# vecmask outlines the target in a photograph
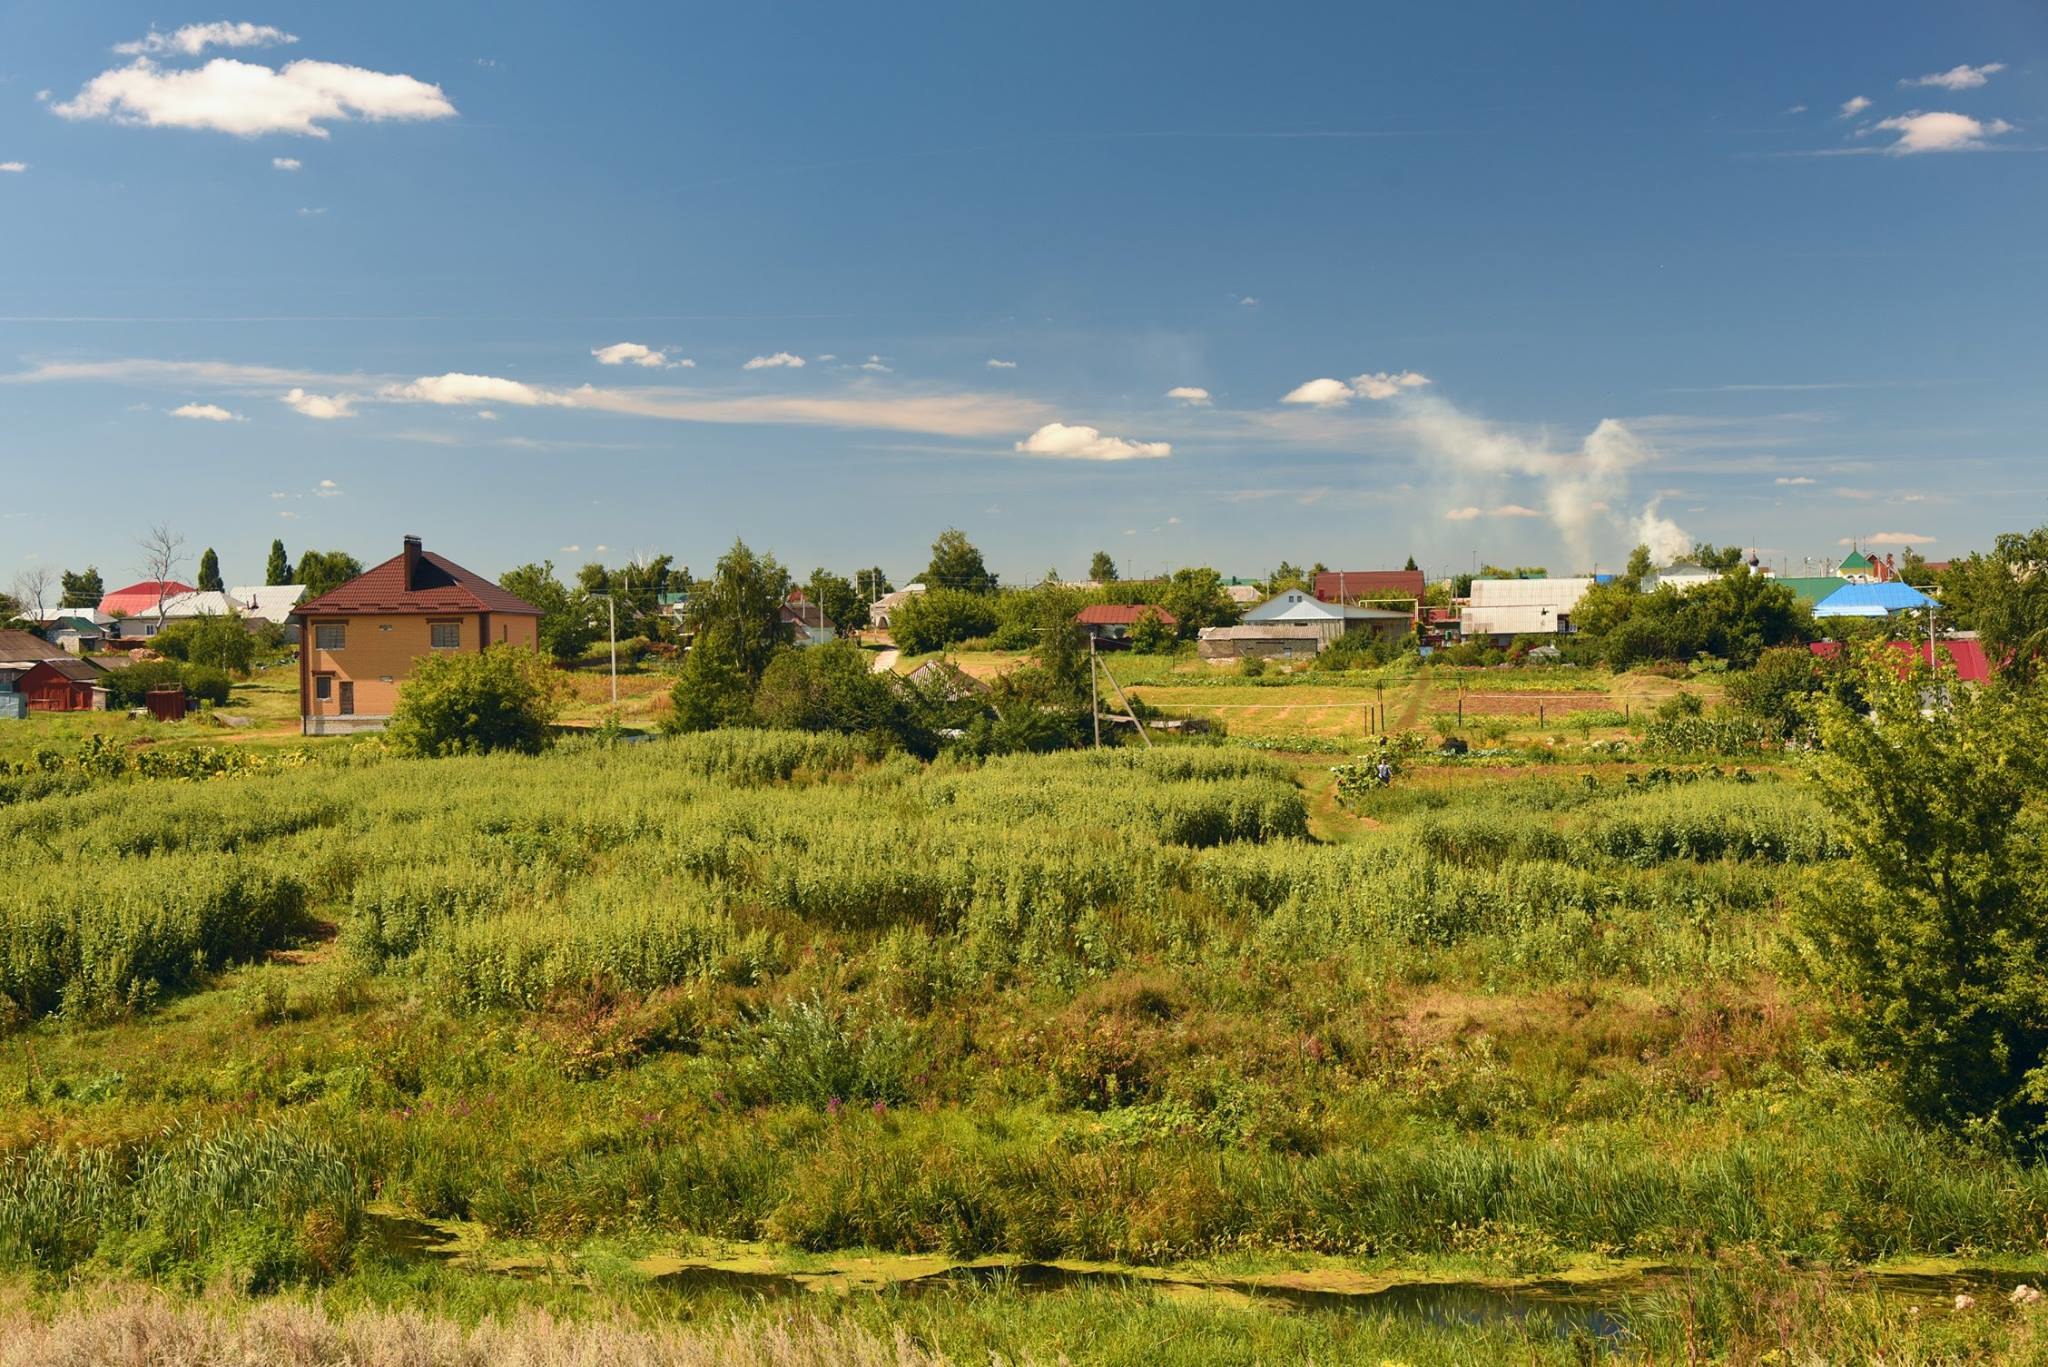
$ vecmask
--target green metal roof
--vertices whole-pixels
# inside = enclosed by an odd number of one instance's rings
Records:
[[[1816,604],[1845,586],[1845,580],[1835,576],[1817,576],[1791,577],[1778,577],[1775,582],[1785,584],[1801,600],[1811,605]]]
[[[1839,568],[1844,571],[1867,571],[1873,567],[1873,562],[1860,551],[1854,549],[1844,560]]]

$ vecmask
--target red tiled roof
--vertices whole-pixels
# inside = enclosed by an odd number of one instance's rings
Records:
[[[1318,599],[1326,602],[1347,601],[1378,597],[1421,598],[1425,590],[1425,576],[1421,570],[1378,570],[1374,571],[1324,571],[1316,576],[1314,592]]]
[[[1991,672],[1989,661],[1980,640],[1944,640],[1936,643],[1944,663],[1952,664],[1961,683],[1983,683],[1989,680]],[[1932,652],[1928,642],[1896,640],[1888,643],[1892,648],[1903,653],[1910,653],[1923,665],[1929,663]],[[1809,649],[1821,659],[1835,659],[1842,649],[1836,641],[1814,642]]]
[[[421,551],[414,585],[405,584],[405,554],[401,553],[323,595],[298,604],[291,614],[295,619],[323,615],[489,612],[540,617],[541,611],[488,580],[433,553]]]
[[[106,614],[121,613],[131,618],[156,613],[159,603],[159,583],[162,584],[162,598],[166,601],[179,595],[197,592],[193,587],[178,581],[140,581],[108,593],[99,602],[99,611]]]
[[[1156,616],[1163,626],[1177,626],[1177,618],[1163,608],[1150,604],[1097,604],[1085,607],[1076,614],[1076,621],[1085,626],[1135,625],[1145,615]]]

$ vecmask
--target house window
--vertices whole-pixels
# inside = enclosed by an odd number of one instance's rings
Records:
[[[346,636],[346,625],[342,623],[324,623],[315,625],[315,648],[324,651],[338,651],[345,648]]]
[[[315,675],[315,699],[323,702],[331,700],[333,692],[333,676],[324,674]]]
[[[431,622],[430,627],[430,645],[433,650],[450,650],[459,649],[461,644],[461,630],[459,622]]]

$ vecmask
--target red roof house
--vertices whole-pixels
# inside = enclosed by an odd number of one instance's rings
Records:
[[[1155,617],[1166,629],[1177,627],[1177,618],[1165,609],[1153,604],[1095,604],[1082,608],[1074,619],[1099,641],[1121,641],[1128,637],[1132,628],[1145,616]]]
[[[1317,574],[1314,586],[1315,598],[1327,602],[1357,603],[1395,599],[1420,599],[1426,591],[1425,576],[1421,570],[1398,570],[1352,571],[1324,571]]]
[[[1981,642],[1973,639],[1955,639],[1935,642],[1896,640],[1886,643],[1905,658],[1901,658],[1901,673],[1911,666],[1912,660],[1926,666],[1934,659],[1937,647],[1941,662],[1954,667],[1959,683],[1988,683],[1992,670]],[[1842,648],[1838,641],[1814,642],[1810,648],[1814,655],[1826,661],[1839,657]]]
[[[393,712],[400,687],[419,660],[444,652],[476,652],[488,645],[508,643],[536,648],[541,611],[491,581],[423,548],[418,536],[406,536],[401,553],[327,593],[297,605],[290,616],[303,627],[300,657],[302,732],[311,736],[381,729]]]
[[[177,596],[197,592],[192,586],[173,580],[159,581],[145,580],[114,590],[104,595],[99,605],[99,612],[110,615],[117,614],[128,617],[140,617],[156,614],[159,604]]]

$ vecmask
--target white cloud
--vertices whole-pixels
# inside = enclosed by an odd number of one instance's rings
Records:
[[[1448,521],[1468,521],[1483,518],[1539,518],[1545,515],[1540,510],[1517,504],[1510,503],[1488,508],[1470,505],[1449,509],[1444,516]]]
[[[305,417],[321,420],[333,420],[354,417],[353,406],[357,399],[351,395],[341,394],[326,396],[310,393],[299,387],[293,387],[281,396],[283,402]]]
[[[1350,383],[1357,393],[1369,399],[1382,400],[1394,397],[1406,389],[1430,385],[1431,381],[1425,376],[1411,370],[1397,373],[1381,372],[1357,376]]]
[[[1775,484],[1781,486],[1813,486],[1817,481],[1811,477],[1803,476],[1781,476],[1774,479]]]
[[[1999,118],[1985,122],[1966,115],[1950,112],[1917,112],[1878,121],[1873,127],[1900,133],[1898,141],[1883,149],[1889,153],[1902,155],[1919,153],[1979,150],[1987,146],[1986,138],[2014,131],[2014,126]]]
[[[1872,102],[1869,98],[1859,95],[1842,103],[1839,109],[1840,117],[1853,118],[1871,107]]]
[[[1013,360],[990,358],[985,362],[986,368],[1007,370],[1017,368],[1018,363]]]
[[[1178,386],[1167,391],[1165,397],[1177,400],[1190,406],[1207,406],[1211,404],[1212,397],[1209,391],[1204,388],[1193,386]]]
[[[1136,442],[1104,434],[1094,427],[1053,422],[1041,426],[1026,439],[1015,443],[1014,450],[1022,454],[1068,459],[1099,461],[1163,458],[1171,455],[1171,444],[1163,442]]]
[[[1635,541],[1647,547],[1654,563],[1667,564],[1691,553],[1694,543],[1692,537],[1671,519],[1661,516],[1658,511],[1660,499],[1651,499],[1635,523]]]
[[[640,343],[620,342],[592,350],[591,354],[603,365],[614,366],[631,364],[647,368],[663,368],[669,364],[666,354]],[[693,361],[683,360],[678,365],[695,366]]]
[[[581,549],[580,544],[571,544],[559,548],[558,553],[571,554],[580,553]]]
[[[1807,112],[1808,106],[1802,103],[1791,106],[1783,112],[1787,115],[1794,115]]]
[[[181,418],[214,422],[242,421],[241,416],[216,404],[191,402],[171,410],[171,415]]]
[[[387,386],[379,393],[386,399],[444,405],[465,405],[483,403],[497,403],[518,406],[574,406],[576,401],[572,394],[548,390],[505,378],[451,372],[440,376],[424,377],[402,385]]]
[[[220,22],[186,25],[166,35],[153,29],[145,38],[116,45],[112,50],[118,54],[129,55],[173,53],[196,57],[209,47],[246,48],[296,44],[298,37],[271,26],[242,22]]]
[[[0,173],[24,173],[28,168],[26,162],[16,161],[0,162]]]
[[[1837,543],[1845,545],[1884,546],[1903,546],[1935,543],[1937,538],[1924,534],[1911,532],[1881,531],[1858,538],[1843,538]]]
[[[861,363],[859,369],[874,373],[893,373],[892,368],[885,363],[879,355],[871,354],[865,362]]]
[[[1281,402],[1291,404],[1311,405],[1319,407],[1334,407],[1343,405],[1356,395],[1348,385],[1336,379],[1324,377],[1305,382],[1283,396]]]
[[[757,355],[742,365],[744,370],[755,370],[769,368],[802,368],[806,363],[803,358],[785,351],[767,355]]]
[[[1901,87],[1936,87],[1951,91],[1959,91],[1978,88],[1987,84],[1989,77],[2006,69],[2005,64],[1995,62],[1979,66],[1959,65],[1945,72],[1934,73],[1899,81]]]
[[[337,482],[331,479],[322,479],[315,487],[313,491],[318,497],[325,498],[340,496],[342,491]]]
[[[1257,307],[1261,301],[1255,297],[1247,295],[1240,298],[1238,302],[1243,307],[1250,308]]]
[[[482,409],[477,411],[474,415],[477,420],[491,422],[495,422],[499,420],[499,416],[495,411],[487,409]]]
[[[302,169],[302,162],[298,159],[287,157],[273,157],[271,163],[274,169],[287,172],[296,172]]]
[[[166,70],[144,55],[129,66],[105,71],[88,82],[72,100],[51,106],[58,115],[73,120],[104,119],[126,125],[207,129],[248,137],[280,132],[324,138],[330,135],[323,123],[356,120],[420,120],[453,117],[457,112],[440,87],[408,76],[325,62],[297,61],[276,69],[228,58],[216,58],[194,69]]]
[[[324,216],[328,210],[324,207],[301,207],[296,211],[300,216],[311,217]]]
[[[828,363],[836,360],[836,353],[824,353],[817,356],[816,360],[821,363]]]
[[[1181,520],[1176,514],[1167,518],[1167,525],[1176,526],[1181,525]]]

